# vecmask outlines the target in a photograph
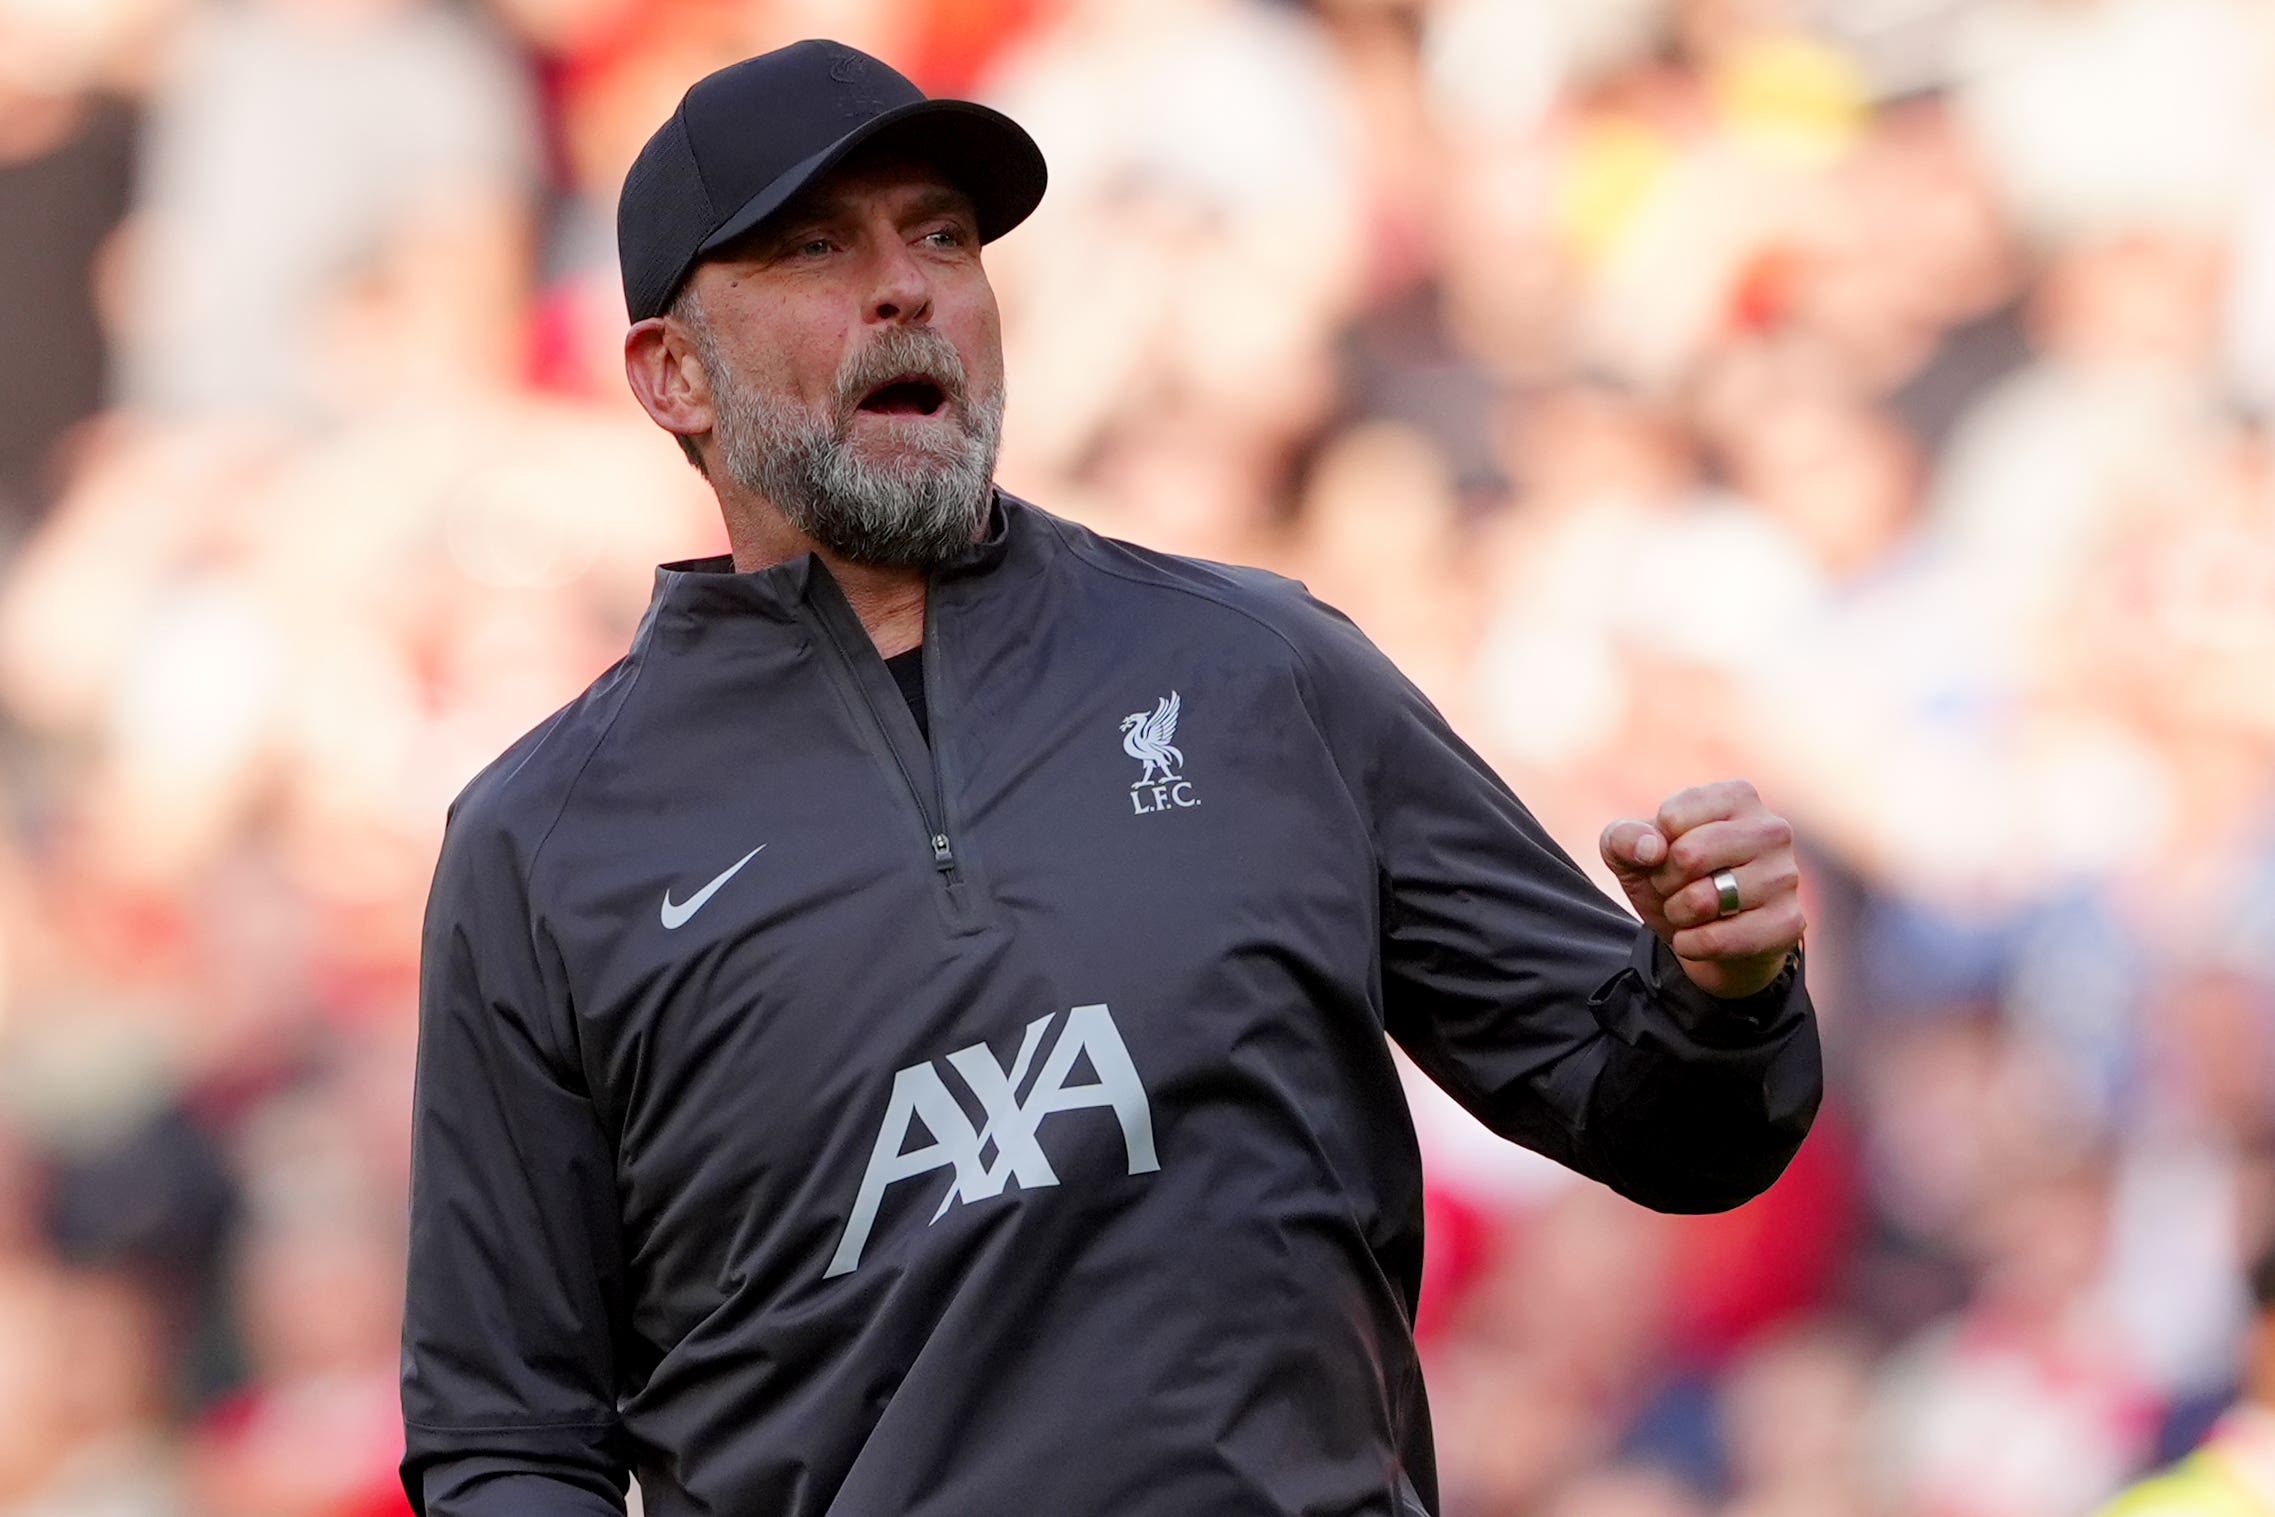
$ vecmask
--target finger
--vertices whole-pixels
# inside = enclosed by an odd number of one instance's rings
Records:
[[[1622,876],[1644,874],[1666,856],[1666,841],[1650,822],[1623,818],[1608,825],[1599,837],[1599,850],[1607,866]]]
[[[1797,893],[1780,896],[1768,905],[1724,919],[1678,930],[1669,941],[1670,948],[1681,957],[1693,960],[1736,960],[1789,949],[1800,944],[1807,923]]]
[[[1800,871],[1790,848],[1778,848],[1751,860],[1724,866],[1736,880],[1740,912],[1761,908],[1798,889]],[[1671,926],[1680,929],[1723,919],[1722,902],[1714,871],[1705,878],[1694,880],[1665,897],[1662,913]]]
[[[1662,804],[1655,819],[1659,828],[1669,840],[1679,839],[1683,834],[1706,823],[1735,817],[1747,808],[1760,805],[1760,797],[1751,783],[1741,778],[1684,789],[1667,798]]]
[[[1750,813],[1727,820],[1705,823],[1670,840],[1666,858],[1654,875],[1654,883],[1664,895],[1671,895],[1719,870],[1745,864],[1782,850],[1790,851],[1793,830],[1783,817],[1758,807]]]

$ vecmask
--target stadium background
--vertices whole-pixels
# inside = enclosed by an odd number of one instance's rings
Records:
[[[2266,1233],[2275,1068],[2275,6],[2248,0],[334,0],[0,0],[0,1495],[0,1517],[368,1517],[397,1512],[396,1327],[418,919],[445,804],[469,773],[622,650],[658,561],[723,547],[707,493],[624,391],[611,216],[623,165],[694,76],[798,34],[832,34],[1013,111],[1050,155],[1051,195],[988,259],[1008,316],[1007,485],[1110,532],[1293,572],[1354,615],[1443,705],[1570,849],[1679,784],[1743,772],[1804,829],[1831,1094],[1815,1135],[1776,1190],[1727,1218],[1655,1218],[1497,1144],[1425,1099],[1433,1241],[1424,1321],[1450,1517],[2067,1517],[2203,1428],[2234,1372],[2239,1253]]]

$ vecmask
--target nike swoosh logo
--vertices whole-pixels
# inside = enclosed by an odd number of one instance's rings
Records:
[[[694,915],[718,890],[767,845],[761,844],[709,882],[684,903],[674,904],[668,887],[662,903],[660,917],[662,926],[668,930],[679,928]]]

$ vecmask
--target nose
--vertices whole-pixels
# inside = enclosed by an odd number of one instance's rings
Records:
[[[929,273],[898,236],[884,240],[874,261],[873,287],[868,301],[867,319],[874,322],[897,323],[927,323],[932,317],[932,294]]]

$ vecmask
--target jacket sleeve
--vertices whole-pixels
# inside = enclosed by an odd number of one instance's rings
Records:
[[[620,1517],[628,1477],[618,1449],[613,1325],[621,1321],[622,1274],[612,1152],[573,1056],[565,983],[530,912],[519,851],[462,796],[452,811],[426,912],[422,948],[402,1386],[406,1440],[401,1479],[418,1517]]]
[[[1780,1174],[1811,1126],[1823,1089],[1814,1016],[1797,965],[1759,996],[1726,1002],[1696,988],[1658,938],[1595,886],[1484,762],[1383,655],[1340,615],[1318,606],[1307,656],[1313,710],[1375,845],[1381,898],[1383,998],[1387,1030],[1425,1072],[1488,1127],[1660,1211],[1728,1209],[1761,1192]]]

